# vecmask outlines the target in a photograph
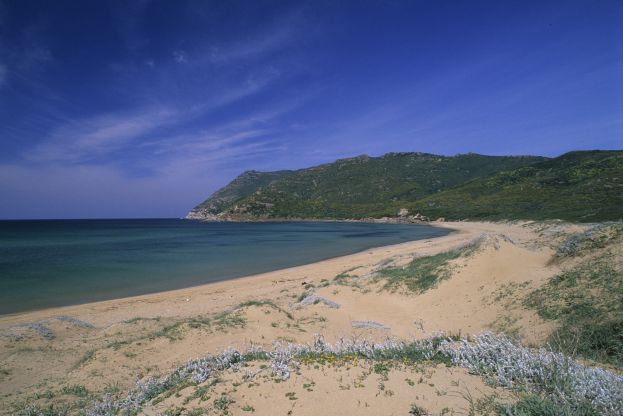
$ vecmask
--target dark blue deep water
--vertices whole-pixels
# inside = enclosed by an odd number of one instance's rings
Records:
[[[260,223],[206,223],[174,219],[147,219],[143,220],[64,220],[42,221],[0,221],[0,314],[95,301],[186,287],[299,265],[357,252],[373,247],[446,235],[447,230],[421,225],[374,224],[326,222]]]

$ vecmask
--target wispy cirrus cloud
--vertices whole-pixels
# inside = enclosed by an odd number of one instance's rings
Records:
[[[303,95],[225,120],[215,121],[206,126],[187,129],[185,125],[195,123],[222,107],[255,92],[259,86],[248,86],[239,91],[233,91],[210,104],[200,105],[187,109],[147,108],[137,112],[121,112],[68,121],[62,124],[36,146],[25,153],[24,159],[31,163],[53,165],[72,165],[93,163],[117,165],[117,155],[134,151],[142,155],[136,164],[152,172],[160,170],[164,166],[182,161],[186,165],[202,162],[230,163],[229,158],[245,155],[257,155],[257,152],[278,148],[281,144],[275,144],[274,136],[284,134],[283,127],[274,127],[275,121],[307,100],[309,96]],[[180,133],[184,128],[189,131]]]
[[[27,153],[26,158],[34,162],[83,163],[94,160],[118,150],[151,132],[176,121],[176,112],[169,110],[160,109],[147,111],[140,114],[121,115],[115,114],[103,115],[85,119],[71,121],[58,127],[48,138]]]
[[[227,64],[240,60],[254,59],[271,53],[285,47],[296,39],[298,34],[302,29],[300,20],[295,16],[290,16],[278,22],[279,24],[268,28],[261,32],[245,38],[221,44],[212,44],[207,46],[207,52],[203,52],[210,63]]]
[[[303,96],[275,104],[271,107],[254,111],[226,121],[215,123],[208,127],[183,134],[163,134],[141,142],[140,150],[145,155],[151,155],[148,168],[160,173],[179,174],[175,172],[204,171],[230,165],[245,159],[250,159],[271,154],[274,159],[284,150],[283,137],[290,135],[292,131],[280,123],[280,119],[295,109],[307,100],[309,96]]]
[[[206,35],[200,41],[190,44],[182,41],[183,45],[171,51],[171,56],[176,63],[183,63],[198,67],[208,67],[212,66],[229,67],[239,70],[239,63],[256,63],[268,59],[275,53],[290,47],[296,42],[300,42],[311,35],[312,31],[308,30],[308,23],[300,10],[294,10],[284,15],[274,16],[273,20],[254,28],[249,28],[245,31],[232,33],[229,37],[217,38]]]
[[[139,51],[150,44],[150,34],[143,22],[150,1],[142,1],[138,6],[127,9],[116,7],[114,14],[117,28],[125,42],[129,52],[124,60],[107,64],[116,72],[114,89],[137,104],[124,110],[97,114],[87,117],[70,117],[52,126],[50,132],[24,153],[26,162],[45,164],[110,163],[104,159],[137,146],[147,151],[146,156],[158,157],[196,153],[231,148],[227,155],[235,155],[235,148],[241,140],[259,139],[260,132],[267,133],[260,119],[268,113],[281,111],[268,105],[263,107],[261,113],[248,108],[235,120],[211,120],[212,114],[226,106],[231,106],[267,91],[282,78],[282,72],[277,64],[271,61],[248,67],[245,61],[265,59],[273,52],[288,46],[302,28],[300,16],[293,12],[266,25],[260,25],[254,33],[236,34],[227,40],[221,39],[199,38],[192,46],[176,40],[178,48],[159,58],[147,58]],[[134,84],[128,89],[130,79]],[[174,148],[166,143],[176,143]],[[209,69],[216,65],[218,70]]]
[[[96,162],[116,152],[138,145],[144,148],[153,143],[160,143],[163,147],[168,143],[176,142],[176,149],[184,149],[201,141],[203,147],[212,140],[219,142],[223,136],[232,137],[243,137],[242,131],[257,131],[256,126],[287,112],[306,99],[307,95],[303,94],[285,104],[279,103],[263,107],[260,111],[245,112],[231,121],[225,120],[205,124],[199,122],[224,107],[232,105],[263,92],[279,80],[280,73],[276,68],[268,67],[245,76],[241,82],[216,86],[212,93],[201,100],[176,100],[164,106],[148,106],[116,112],[99,114],[89,117],[64,119],[59,123],[36,145],[25,153],[25,159],[31,162],[70,164]],[[176,130],[184,130],[188,124],[203,124],[203,126],[194,127],[192,133],[178,134]],[[53,113],[56,102],[52,101],[49,111]],[[151,100],[146,96],[145,101]]]

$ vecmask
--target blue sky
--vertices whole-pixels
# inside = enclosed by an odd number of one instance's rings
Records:
[[[238,1],[0,1],[0,218],[178,217],[245,169],[270,170],[299,168],[359,154],[379,155],[391,151],[419,151],[450,155],[461,153],[557,155],[575,149],[623,149],[623,2],[617,0],[565,1],[308,1],[304,2]]]

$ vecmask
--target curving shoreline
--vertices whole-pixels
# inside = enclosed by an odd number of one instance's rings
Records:
[[[0,315],[0,327],[17,323],[50,318],[59,315],[73,315],[81,317],[88,317],[98,322],[103,321],[98,315],[102,313],[110,314],[113,309],[115,316],[120,316],[122,320],[133,314],[152,314],[157,312],[144,306],[158,304],[163,306],[170,312],[160,316],[175,316],[179,313],[186,315],[204,311],[204,307],[195,307],[196,303],[212,293],[223,291],[237,291],[237,298],[247,297],[251,294],[245,286],[249,283],[264,285],[266,281],[276,279],[294,281],[305,279],[295,276],[306,275],[310,280],[316,276],[334,273],[338,274],[344,269],[381,260],[386,257],[405,254],[413,251],[434,252],[438,246],[440,251],[469,239],[466,234],[473,235],[466,223],[434,222],[426,224],[450,230],[449,235],[372,248],[357,253],[341,256],[293,267],[239,277],[177,289],[168,290],[145,294],[73,305],[55,307]],[[190,302],[190,307],[179,305],[179,299],[186,303]],[[121,308],[124,312],[120,313]]]
[[[30,223],[26,222],[0,223],[0,255],[3,259],[0,271],[0,315],[23,312],[109,300],[179,289],[308,264],[376,247],[444,235],[449,232],[441,227],[401,225],[309,222],[305,223],[294,222],[263,224],[201,223],[176,219],[151,220],[91,220]]]

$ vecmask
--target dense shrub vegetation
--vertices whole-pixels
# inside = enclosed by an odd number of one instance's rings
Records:
[[[526,156],[498,157],[469,154],[450,157],[418,153],[392,153],[379,157],[362,156],[301,170],[263,173],[252,171],[244,173],[192,211],[200,215],[221,214],[234,219],[279,218],[332,218],[336,219],[396,216],[400,208],[408,208],[411,213],[419,213],[433,218],[460,219],[560,219],[578,221],[617,220],[623,218],[623,151],[584,151],[568,153],[553,159]]]

